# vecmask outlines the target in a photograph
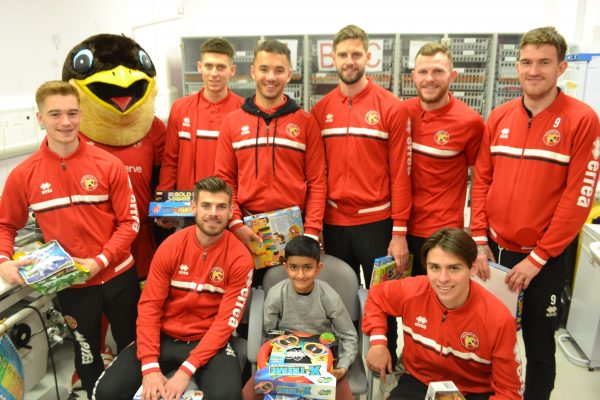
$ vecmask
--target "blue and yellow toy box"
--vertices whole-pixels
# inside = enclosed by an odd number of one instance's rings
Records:
[[[193,193],[190,191],[157,191],[155,194],[155,201],[151,202],[149,208],[149,216],[154,217],[192,217],[190,205]]]
[[[255,376],[255,392],[264,394],[266,399],[283,399],[288,397],[330,400],[335,399],[336,391],[336,379],[330,372],[332,368],[334,359],[334,353],[332,349],[336,347],[337,341],[332,333],[317,334],[276,331],[270,336],[276,336],[261,347],[257,359],[257,365],[258,369]]]
[[[303,228],[301,211],[298,206],[291,207],[270,212],[251,215],[243,218],[245,224],[255,233],[262,238],[262,248],[253,242],[253,246],[260,256],[254,256],[255,268],[258,269],[278,265],[283,263],[284,259],[284,252],[286,243],[294,237],[303,235],[304,231]]]

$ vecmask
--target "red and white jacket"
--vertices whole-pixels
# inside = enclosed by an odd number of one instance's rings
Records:
[[[196,369],[204,365],[221,349],[226,345],[241,319],[249,297],[254,265],[252,257],[244,245],[230,232],[225,230],[218,242],[207,248],[203,248],[198,242],[196,236],[196,226],[194,225],[177,232],[167,238],[157,250],[153,259],[149,275],[138,305],[137,334],[137,355],[142,365],[142,374],[160,371],[158,360],[160,353],[160,333],[181,341],[200,341],[179,369],[191,376],[195,373]]]
[[[523,385],[520,355],[517,340],[516,321],[504,304],[476,282],[471,281],[469,298],[463,306],[457,309],[449,310],[442,306],[426,276],[387,281],[370,288],[365,307],[362,329],[370,338],[371,345],[387,344],[387,316],[401,317],[404,342],[402,359],[408,373],[426,385],[433,381],[452,380],[463,394],[494,392],[489,400],[522,400]]]
[[[293,99],[287,98],[285,103],[271,114],[259,109],[252,98],[248,98],[241,109],[231,113],[225,117],[218,143],[216,166],[216,175],[220,176],[233,187],[234,213],[229,227],[234,230],[242,226],[242,215],[273,211],[297,205],[304,213],[304,232],[316,238],[321,231],[326,198],[325,159],[322,140],[315,120],[310,114],[299,108]]]
[[[168,122],[165,152],[162,163],[159,182],[157,190],[193,190],[195,182],[205,177],[214,175],[215,167],[215,157],[217,146],[217,141],[223,119],[230,112],[239,109],[244,100],[230,90],[225,98],[217,103],[210,102],[203,95],[204,87],[200,92],[180,98],[173,103]]]
[[[122,147],[110,146],[95,142],[83,135],[84,140],[110,153],[118,158],[124,163],[135,194],[139,211],[140,225],[140,231],[131,246],[131,250],[139,277],[146,277],[156,246],[148,216],[149,204],[153,199],[152,181],[154,168],[160,168],[164,147],[166,127],[160,119],[155,117],[150,129],[144,138],[132,145]]]
[[[472,192],[472,214],[471,229],[474,240],[479,244],[487,243],[487,233],[502,247],[510,251],[529,253],[528,260],[540,268],[545,265],[549,258],[558,256],[575,237],[588,216],[593,200],[600,167],[600,125],[597,114],[587,105],[560,92],[552,105],[531,118],[520,98],[497,107],[488,118],[479,154],[476,162]]]
[[[101,268],[100,272],[81,286],[101,285],[130,268],[134,262],[129,248],[137,234],[140,222],[137,204],[123,163],[111,154],[87,144],[86,140],[80,140],[78,149],[68,157],[62,158],[50,150],[45,139],[39,150],[13,169],[7,179],[0,205],[0,263],[10,259],[13,253],[14,239],[17,231],[25,225],[31,207],[44,237],[44,241],[57,240],[71,256],[81,258],[94,258]]]
[[[478,113],[449,93],[449,104],[432,111],[426,111],[422,108],[420,99],[416,97],[404,102],[410,114],[412,145],[412,164],[411,171],[412,193],[412,204],[407,233],[424,239],[444,227],[464,228],[464,208],[466,197],[468,166],[474,165],[484,129],[483,119]]]
[[[392,94],[369,79],[368,85],[359,93],[351,98],[344,96],[338,86],[318,102],[311,110],[319,125],[325,146],[327,165],[327,205],[325,213],[325,222],[334,225],[348,226],[359,225],[383,220],[391,217],[393,221],[393,234],[406,234],[411,203],[410,180],[410,139],[408,122],[408,113],[402,102]]]

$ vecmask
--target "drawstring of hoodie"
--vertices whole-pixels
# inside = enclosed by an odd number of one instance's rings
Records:
[[[253,96],[246,99],[242,106],[242,110],[257,117],[256,135],[255,144],[255,176],[258,180],[259,156],[259,150],[260,122],[261,118],[264,119],[267,128],[267,134],[265,146],[268,150],[268,142],[269,136],[268,128],[272,120],[275,119],[275,123],[274,128],[272,144],[272,168],[273,174],[275,174],[276,150],[275,140],[277,131],[277,126],[279,117],[291,114],[300,109],[296,102],[291,98],[286,96],[286,103],[272,114],[268,114],[260,110],[254,101],[254,96]]]
[[[275,119],[274,131],[273,132],[272,151],[272,170],[274,176],[275,174],[275,161],[276,163],[275,154],[275,141],[277,130],[277,125],[279,117],[277,116]]]
[[[255,147],[255,178],[258,179],[258,149],[259,139],[260,125],[260,121],[261,117],[259,115],[257,118],[256,136]]]

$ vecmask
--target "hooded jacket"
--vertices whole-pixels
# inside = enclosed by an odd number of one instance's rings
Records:
[[[242,215],[272,211],[298,205],[305,215],[304,228],[307,234],[318,236],[321,230],[326,198],[325,165],[324,149],[318,126],[312,116],[300,108],[293,99],[286,97],[285,103],[272,112],[262,109],[254,102],[254,98],[250,97],[244,103],[241,109],[228,114],[223,121],[217,147],[216,166],[216,175],[221,177],[230,184],[233,190],[234,213],[229,228],[234,230],[242,226]]]

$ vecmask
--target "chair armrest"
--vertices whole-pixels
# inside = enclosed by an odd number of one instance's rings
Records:
[[[248,327],[248,346],[247,344],[248,352],[247,357],[251,364],[255,367],[257,359],[257,354],[262,344],[263,318],[263,309],[265,294],[261,288],[255,288],[252,292],[252,296],[250,306],[250,315]]]

